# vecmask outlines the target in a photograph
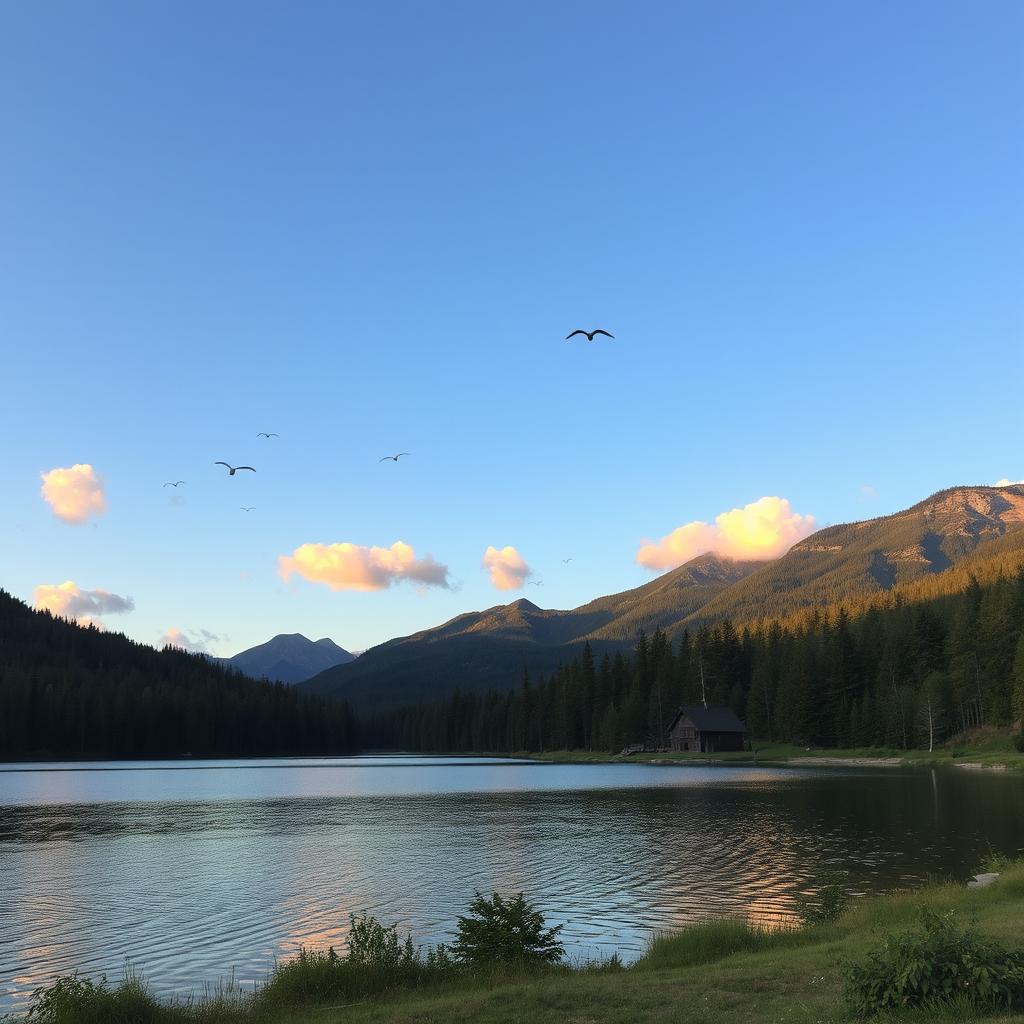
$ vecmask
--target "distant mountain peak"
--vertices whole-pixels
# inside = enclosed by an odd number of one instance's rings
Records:
[[[253,678],[264,678],[289,684],[301,682],[328,669],[353,661],[355,657],[327,637],[314,642],[300,633],[282,634],[276,635],[265,643],[241,652],[233,657],[218,660]]]

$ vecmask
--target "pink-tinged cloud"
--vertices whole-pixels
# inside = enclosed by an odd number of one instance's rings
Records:
[[[770,560],[780,556],[816,529],[815,518],[794,513],[787,499],[766,496],[741,508],[736,508],[718,515],[713,524],[697,521],[680,526],[656,542],[645,542],[638,551],[635,561],[653,571],[662,571],[674,568],[701,554],[710,553],[735,560]]]
[[[347,543],[301,545],[289,556],[280,556],[278,560],[279,574],[287,581],[293,573],[311,582],[322,583],[333,590],[378,591],[403,581],[409,581],[424,586],[449,587],[449,569],[429,555],[417,560],[413,547],[398,540],[389,547],[364,546]]]
[[[183,631],[173,626],[163,634],[157,646],[161,648],[171,647],[191,653],[211,654],[211,645],[220,642],[221,637],[206,630],[192,631]]]
[[[532,573],[526,562],[514,547],[507,546],[500,550],[488,545],[482,560],[482,567],[489,572],[491,584],[497,589],[504,591],[521,589]]]
[[[49,611],[54,615],[76,622],[81,625],[93,625],[103,629],[102,616],[110,614],[124,614],[134,610],[134,601],[129,597],[123,597],[100,589],[83,591],[73,580],[57,585],[42,584],[36,587],[34,593],[34,604],[37,609]]]
[[[41,495],[51,507],[55,516],[64,522],[72,524],[82,524],[91,516],[100,516],[106,512],[106,504],[103,483],[91,464],[76,464],[70,467],[58,467],[41,474],[42,482]]]

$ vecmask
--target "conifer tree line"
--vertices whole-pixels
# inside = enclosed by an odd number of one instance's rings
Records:
[[[284,754],[342,754],[358,748],[358,722],[346,704],[303,695],[293,687],[255,681],[209,662],[202,656],[172,649],[158,651],[119,635],[79,626],[31,608],[0,590],[0,760],[43,758],[223,757]]]
[[[928,747],[981,725],[1005,726],[1024,717],[1024,571],[980,584],[973,578],[961,593],[912,604],[896,599],[887,608],[876,604],[855,618],[844,611],[807,613],[796,625],[776,622],[739,630],[726,620],[671,640],[662,632],[640,635],[632,655],[608,654],[596,661],[589,646],[548,678],[524,678],[517,692],[480,694],[455,692],[445,699],[384,714],[364,723],[365,744],[416,751],[506,752],[581,749],[615,752],[632,743],[664,748],[671,719],[680,705],[706,703],[733,709],[757,740],[840,747],[879,746],[894,748]]]

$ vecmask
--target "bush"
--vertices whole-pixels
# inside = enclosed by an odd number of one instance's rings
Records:
[[[1022,731],[1013,736],[1013,745],[1016,751],[1024,753],[1024,728]]]
[[[882,1011],[965,1003],[977,1009],[1024,1009],[1024,950],[1007,950],[998,943],[980,936],[974,929],[958,927],[953,912],[942,915],[924,907],[918,909],[920,928],[886,937],[880,948],[870,953],[863,963],[846,964],[846,998],[851,1011],[864,1017]]]
[[[498,892],[487,898],[478,893],[469,908],[469,915],[458,917],[457,937],[450,950],[455,960],[466,965],[507,963],[554,964],[564,957],[564,947],[556,938],[562,927],[545,928],[545,917],[520,893],[513,897],[502,897]]]

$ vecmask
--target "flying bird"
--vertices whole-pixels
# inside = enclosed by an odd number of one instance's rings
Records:
[[[394,455],[382,457],[379,462],[390,460],[394,461],[397,463],[400,457],[412,454],[407,452],[403,452]]]
[[[254,467],[244,466],[231,467],[228,463],[222,461],[218,461],[213,464],[225,466],[229,472],[229,476],[235,475],[238,470],[247,470],[255,472]]]
[[[184,483],[186,481],[180,480],[173,482],[164,482],[163,487],[171,486],[177,488],[179,485]]]
[[[563,564],[567,564],[573,560],[572,557],[570,557],[562,559]]]
[[[277,433],[271,432],[261,432],[257,434],[257,437],[263,437],[268,439],[272,437],[277,437],[281,436]]]
[[[542,580],[535,581],[532,580],[528,581],[530,585],[540,586],[544,584]]]
[[[255,507],[240,507],[242,511],[247,512],[249,512],[255,510]]]
[[[581,329],[577,329],[567,336],[565,340],[569,340],[576,335],[584,335],[587,339],[588,342],[593,342],[595,335],[603,335],[611,339],[615,336],[602,329],[596,329],[590,332]]]

